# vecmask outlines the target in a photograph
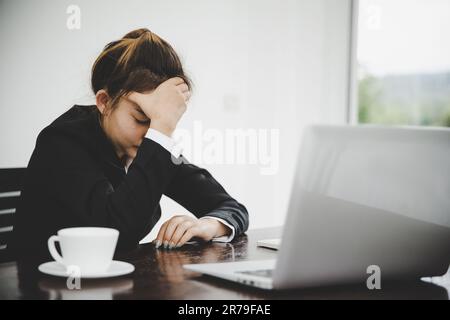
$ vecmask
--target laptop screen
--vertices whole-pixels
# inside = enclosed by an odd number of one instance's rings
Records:
[[[426,128],[358,126],[312,126],[307,129],[299,155],[299,173],[297,177],[302,188],[308,191],[334,198],[359,204],[450,227],[450,129]]]

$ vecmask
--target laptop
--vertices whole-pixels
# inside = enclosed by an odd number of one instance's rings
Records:
[[[266,289],[285,289],[356,283],[365,284],[374,265],[379,269],[382,281],[386,279],[401,280],[444,275],[450,265],[450,129],[438,128],[385,127],[369,126],[310,126],[304,132],[298,156],[295,175],[281,241],[276,260],[246,261],[184,265],[185,269],[228,280]]]

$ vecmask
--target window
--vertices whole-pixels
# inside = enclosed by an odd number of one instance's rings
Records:
[[[353,97],[354,118],[360,123],[403,125],[450,126],[450,0],[359,0],[354,9],[357,13],[357,31],[354,36],[356,41],[356,53],[353,58],[354,76],[352,81],[355,86]]]

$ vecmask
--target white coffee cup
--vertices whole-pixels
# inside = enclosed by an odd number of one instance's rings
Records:
[[[59,230],[57,234],[52,236],[48,239],[48,246],[51,256],[59,263],[67,267],[74,267],[79,268],[81,274],[93,274],[105,272],[109,267],[112,261],[116,246],[119,234],[118,230],[110,228],[86,227],[78,227],[74,228],[67,228]],[[58,252],[55,247],[56,240],[60,243],[62,257]]]

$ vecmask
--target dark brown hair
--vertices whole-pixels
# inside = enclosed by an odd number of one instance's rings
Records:
[[[191,81],[185,73],[180,60],[177,54],[171,45],[154,33],[144,27],[127,33],[122,39],[108,43],[93,65],[92,69],[91,82],[92,89],[95,95],[100,89],[105,89],[112,100],[111,107],[114,107],[122,96],[132,91],[143,92],[150,91],[166,80],[173,77],[178,77],[183,78],[191,91],[192,87]]]

